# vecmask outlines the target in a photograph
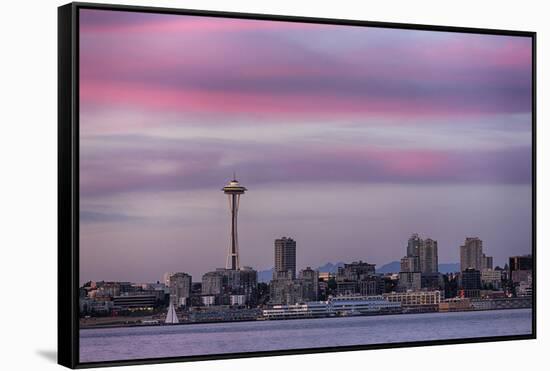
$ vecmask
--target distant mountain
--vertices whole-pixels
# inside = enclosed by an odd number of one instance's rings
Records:
[[[343,267],[345,263],[341,262],[338,262],[334,264],[330,262],[324,265],[317,268],[317,269],[319,272],[323,272],[336,273],[339,267]]]
[[[398,261],[393,261],[391,262],[381,266],[380,268],[376,268],[376,273],[396,273],[400,271],[400,262]]]
[[[376,273],[396,273],[400,271],[400,262],[396,261],[391,262],[386,264],[381,266],[381,267],[376,269]],[[444,273],[448,273],[457,272],[460,270],[459,263],[443,263],[438,265],[439,272]]]
[[[338,268],[344,266],[344,262],[340,262],[334,263],[329,262],[321,266],[316,268],[319,272],[323,272],[336,273]],[[258,282],[268,283],[272,280],[273,274],[273,268],[269,269],[263,270],[262,271],[258,271]]]
[[[259,271],[257,273],[257,278],[258,282],[263,283],[269,283],[271,280],[273,276],[273,268],[271,268],[271,269]]]

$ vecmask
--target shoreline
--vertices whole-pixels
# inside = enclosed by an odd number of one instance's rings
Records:
[[[144,328],[159,327],[170,327],[186,325],[222,324],[227,323],[258,322],[284,321],[304,319],[319,319],[346,318],[365,317],[388,316],[392,316],[418,314],[444,314],[453,313],[476,312],[486,312],[506,310],[515,310],[526,309],[533,310],[533,306],[528,307],[512,308],[478,309],[443,311],[406,312],[396,313],[371,313],[342,316],[299,316],[283,318],[261,318],[226,321],[208,321],[182,322],[175,324],[166,324],[161,322],[157,324],[144,324],[140,323],[118,324],[109,324],[101,325],[103,324],[85,326],[79,325],[79,330],[89,330],[100,329],[119,328],[140,327]],[[146,317],[141,317],[140,319],[136,319],[136,321],[140,321],[144,319],[151,319]]]

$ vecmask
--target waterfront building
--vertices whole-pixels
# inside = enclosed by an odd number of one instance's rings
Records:
[[[282,304],[280,305],[274,305],[267,309],[262,309],[262,317],[266,319],[286,319],[305,318],[309,318],[314,316],[312,312],[308,308],[308,304]],[[326,316],[327,312],[326,303],[319,303],[320,313],[317,313],[318,316]]]
[[[420,243],[418,248],[420,271],[423,273],[438,273],[438,248],[437,241],[430,238],[427,238]]]
[[[244,194],[247,189],[238,182],[235,176],[222,190],[228,197],[231,216],[230,241],[226,263],[226,269],[235,270],[240,270],[238,237],[237,228],[237,218],[241,195]]]
[[[286,272],[291,272],[291,279],[296,279],[296,241],[289,237],[283,237],[275,240],[274,245],[274,258],[275,262],[274,271],[274,279],[275,279],[282,274],[286,275]]]
[[[532,297],[510,297],[512,298],[504,297],[506,298],[482,299],[477,298],[471,299],[472,309],[475,310],[488,310],[509,309],[513,309],[532,308]]]
[[[189,322],[217,322],[240,321],[246,321],[255,320],[261,316],[261,310],[256,308],[237,308],[223,305],[221,306],[193,307],[188,313],[188,318]]]
[[[355,295],[351,296],[341,296],[329,298],[327,307],[330,315],[344,316],[389,313],[396,313],[401,311],[401,303],[397,301],[390,301],[386,299],[381,295],[369,296],[360,296]]]
[[[472,309],[471,302],[469,298],[451,298],[440,301],[439,306],[439,312],[450,312],[467,311]]]
[[[262,316],[266,319],[308,318],[316,317],[345,316],[391,313],[399,313],[402,305],[398,302],[391,302],[385,299],[381,296],[360,296],[354,295],[352,296],[346,296],[330,297],[327,301],[315,302],[308,302],[300,304],[280,305],[275,305],[268,309],[262,310]]]
[[[387,293],[383,294],[383,298],[391,302],[397,302],[401,303],[401,306],[406,307],[431,306],[438,306],[441,301],[443,296],[443,292],[438,290],[432,291],[419,291],[397,292]]]
[[[113,300],[97,300],[90,298],[79,298],[79,309],[81,314],[90,314],[92,315],[97,314],[104,315],[110,313],[113,309]]]
[[[172,274],[169,279],[170,298],[170,302],[176,307],[181,306],[187,306],[187,300],[190,298],[191,294],[192,277],[186,273],[181,272],[177,272]]]
[[[113,307],[118,308],[122,310],[142,310],[151,309],[155,307],[157,299],[156,295],[124,295],[122,296],[117,296],[113,297]]]
[[[464,245],[460,246],[460,267],[461,271],[465,271],[466,269],[471,268],[479,271],[483,269],[482,258],[482,240],[477,237],[467,237],[465,240]]]

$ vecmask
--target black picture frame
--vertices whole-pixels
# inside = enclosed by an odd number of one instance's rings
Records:
[[[146,364],[285,355],[406,347],[535,339],[537,318],[536,297],[536,192],[536,32],[396,23],[260,14],[134,6],[76,2],[65,5],[58,8],[58,363],[69,368],[85,368],[92,367]],[[271,351],[146,359],[83,363],[79,362],[79,306],[78,302],[79,268],[79,81],[79,11],[82,9],[121,10],[131,12],[138,12],[172,14],[260,20],[342,25],[418,30],[517,36],[529,37],[532,41],[532,212],[533,303],[532,333],[527,335],[502,336],[366,345]]]

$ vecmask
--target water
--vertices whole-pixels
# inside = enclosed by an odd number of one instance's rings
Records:
[[[358,317],[227,323],[97,329],[80,330],[80,362],[120,360],[245,352],[371,344],[497,336],[531,334],[532,313],[531,309],[519,309],[515,310],[397,315],[369,317]]]

